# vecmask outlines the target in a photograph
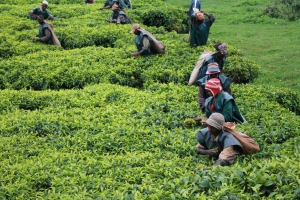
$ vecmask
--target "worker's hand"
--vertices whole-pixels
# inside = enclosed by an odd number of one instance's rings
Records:
[[[39,41],[41,39],[38,37],[33,37],[34,42],[35,41]]]
[[[202,117],[197,117],[192,119],[196,121],[196,122],[200,122],[202,119]]]
[[[135,58],[137,58],[139,55],[139,53],[137,52],[130,54]]]
[[[217,155],[219,154],[217,150],[213,150],[209,149],[211,150],[206,150],[206,154],[213,157],[219,156]]]
[[[207,126],[206,120],[202,120],[201,123],[205,126]]]
[[[206,171],[210,169],[207,167],[204,168],[196,168],[195,167],[194,172],[202,171]]]

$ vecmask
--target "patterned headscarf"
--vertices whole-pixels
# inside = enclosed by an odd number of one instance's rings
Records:
[[[214,97],[221,91],[222,91],[222,87],[219,79],[217,78],[213,78],[211,79],[206,83],[205,88],[206,89],[210,91],[212,92],[210,93],[212,93]]]
[[[218,63],[214,62],[212,63],[210,63],[208,64],[206,74],[214,74],[222,72],[220,71]]]

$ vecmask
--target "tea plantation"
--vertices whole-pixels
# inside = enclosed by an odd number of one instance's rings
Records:
[[[201,53],[205,49],[214,50],[213,45],[219,41],[211,37],[206,46],[192,48],[186,43],[187,31],[187,16],[181,8],[166,6],[162,0],[140,1],[132,1],[134,8],[126,11],[134,23],[139,23],[167,46],[166,54],[134,59],[131,55],[136,49],[134,42],[134,35],[130,34],[131,25],[119,25],[106,23],[106,19],[110,17],[111,10],[100,11],[101,3],[90,5],[80,5],[81,0],[50,0],[48,8],[52,15],[61,19],[52,22],[57,36],[63,47],[51,46],[35,42],[31,39],[38,33],[38,21],[29,20],[28,11],[41,5],[34,0],[0,0],[0,74],[1,97],[0,102],[0,127],[0,199],[261,199],[300,199],[299,133],[300,94],[289,89],[270,86],[256,86],[252,84],[260,74],[261,67],[253,61],[245,59],[241,51],[232,44],[227,44],[229,53],[223,73],[235,79],[232,89],[240,110],[248,122],[236,125],[238,129],[256,140],[261,150],[256,154],[238,157],[234,165],[226,167],[211,167],[214,163],[214,159],[196,154],[195,149],[196,141],[195,132],[203,127],[195,123],[191,118],[201,114],[197,104],[197,87],[187,85],[190,74]],[[207,171],[193,171],[197,167],[201,168],[208,167]]]

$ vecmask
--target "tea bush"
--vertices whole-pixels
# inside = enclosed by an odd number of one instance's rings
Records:
[[[294,21],[300,18],[300,13],[299,15],[300,7],[300,2],[292,0],[273,0],[274,4],[275,5],[268,6],[264,11],[267,15],[273,18],[281,18],[286,19],[290,21]]]
[[[157,27],[164,26],[167,31],[172,32],[170,31],[175,31],[178,33],[188,33],[189,30],[187,16],[183,9],[177,9],[167,6],[169,7],[159,7],[159,9],[155,8],[152,10],[149,9],[149,11],[143,14],[142,19],[143,24],[147,25],[148,26],[155,26]]]
[[[1,126],[0,130],[2,155],[1,168],[3,172],[0,177],[3,186],[0,191],[1,197],[18,198],[32,198],[38,196],[42,198],[57,198],[62,196],[69,198],[76,196],[83,198],[137,198],[146,199],[154,197],[159,198],[200,198],[200,193],[202,198],[264,198],[268,197],[281,198],[298,198],[296,179],[300,176],[297,163],[299,149],[296,139],[299,135],[299,128],[298,118],[275,102],[271,103],[266,97],[258,99],[256,95],[265,89],[250,85],[239,86],[234,84],[233,89],[237,95],[236,102],[249,123],[237,125],[239,129],[254,138],[260,145],[262,151],[253,155],[239,157],[234,167],[213,168],[209,171],[193,172],[193,168],[213,165],[214,161],[207,157],[196,155],[194,148],[196,141],[194,135],[199,126],[186,127],[184,121],[199,112],[196,100],[196,88],[171,84],[153,84],[143,91],[127,87],[108,84],[87,86],[84,90],[38,91],[22,90],[18,91],[2,90],[0,104],[2,112],[0,116]],[[274,116],[278,116],[272,135],[270,121]],[[285,140],[277,139],[284,136]]]
[[[0,33],[0,37],[3,42],[0,45],[0,57],[5,58],[12,58],[0,61],[3,75],[0,82],[0,88],[11,88],[15,89],[30,88],[36,90],[82,88],[87,84],[104,82],[125,85],[140,88],[146,87],[154,82],[167,83],[171,82],[183,84],[187,83],[193,66],[204,49],[214,50],[213,45],[217,41],[209,40],[206,46],[191,49],[188,43],[183,43],[186,36],[173,32],[169,34],[165,26],[155,27],[143,25],[141,26],[152,33],[167,46],[167,53],[163,56],[157,56],[149,57],[149,61],[145,62],[141,59],[137,59],[139,64],[131,59],[131,53],[135,52],[134,35],[129,34],[130,25],[121,25],[109,24],[104,20],[110,15],[111,11],[105,11],[101,12],[92,5],[87,6],[78,4],[62,5],[53,4],[51,7],[56,16],[69,18],[63,20],[53,21],[54,29],[62,44],[63,48],[52,45],[45,45],[31,41],[37,32],[37,21],[28,20],[28,14],[23,11],[32,9],[32,5],[23,6],[14,5],[4,16],[0,27],[6,28],[6,32]],[[240,51],[228,45],[230,58],[236,55],[235,59],[228,59],[224,72],[228,76],[235,77],[236,83],[246,83],[253,82],[259,73],[259,68],[255,63],[243,59]],[[128,10],[128,14],[134,19],[138,19],[142,21],[141,16],[155,7],[151,5],[148,10]],[[169,18],[178,19],[186,18],[185,13],[178,9],[172,9],[172,12],[166,12]],[[104,65],[124,64],[124,59],[133,69],[123,67],[117,70],[108,68]],[[241,68],[235,66],[237,62],[249,73],[240,73]],[[86,69],[85,73],[81,73],[80,64]],[[48,62],[38,62],[47,56]],[[31,58],[30,62],[22,60],[27,57]],[[161,6],[162,11],[166,11],[166,6]],[[15,20],[15,16],[19,16],[21,20]],[[76,49],[71,53],[65,50]],[[57,70],[60,63],[65,64]],[[50,74],[44,73],[51,70]],[[78,75],[68,76],[74,73]],[[78,57],[74,56],[80,52]],[[10,11],[12,15],[7,15]],[[94,46],[102,46],[97,48]]]
[[[191,49],[188,44],[182,45],[183,36],[178,34],[168,35],[161,35],[157,34],[157,38],[167,45],[168,51],[165,55],[150,56],[145,63],[144,58],[133,59],[130,54],[136,51],[134,43],[124,39],[119,39],[116,45],[127,47],[122,49],[98,47],[88,47],[69,51],[53,47],[54,51],[50,51],[41,50],[36,53],[29,53],[25,56],[14,56],[13,58],[0,61],[0,69],[3,68],[1,88],[11,88],[15,89],[30,88],[35,90],[83,88],[86,84],[107,83],[111,83],[130,86],[133,87],[142,88],[154,82],[187,84],[191,72],[200,54],[206,47],[200,47],[195,49]],[[255,63],[242,58],[238,51],[229,46],[233,54],[228,56],[228,60],[224,69],[225,74],[232,77],[236,83],[245,83],[252,82],[258,75],[260,68]],[[215,42],[209,41],[207,48],[211,48]],[[44,48],[42,44],[35,44],[41,46]],[[30,57],[30,61],[25,59]],[[47,57],[47,61],[43,59]]]
[[[154,34],[156,38],[167,45],[167,54],[134,59],[130,54],[136,51],[134,36],[129,34],[130,25],[119,26],[105,22],[111,11],[99,11],[99,5],[80,5],[78,1],[51,1],[49,6],[54,15],[65,19],[53,22],[55,31],[64,48],[31,42],[31,37],[37,33],[37,22],[28,20],[27,12],[35,6],[33,1],[9,0],[4,2],[0,1],[1,19],[0,48],[0,94],[0,146],[1,150],[0,163],[0,199],[7,199],[254,199],[299,199],[299,132],[299,94],[285,88],[263,87],[250,84],[236,84],[253,82],[260,72],[260,67],[254,62],[243,58],[241,51],[227,43],[229,53],[223,72],[234,79],[232,87],[237,105],[248,122],[236,125],[239,130],[247,134],[257,141],[261,149],[257,154],[238,157],[234,166],[217,168],[211,167],[215,160],[209,157],[197,155],[195,151],[196,140],[194,135],[202,126],[190,119],[201,114],[197,102],[197,87],[187,85],[190,74],[201,53],[205,48],[214,51],[213,45],[218,42],[211,37],[206,46],[192,48],[184,41],[188,36],[169,31],[166,26],[154,27],[144,25],[142,17],[156,6],[164,11],[163,2],[158,0],[133,2],[135,9],[126,11],[137,23]],[[181,23],[181,18],[168,13],[167,16]],[[211,170],[193,172],[195,167],[200,168],[207,167]],[[240,2],[233,6],[241,6],[244,2]]]

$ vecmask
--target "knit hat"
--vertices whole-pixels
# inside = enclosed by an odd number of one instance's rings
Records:
[[[219,130],[221,130],[223,126],[224,122],[225,124],[225,119],[223,115],[219,113],[212,113],[208,119],[207,118],[206,122],[208,125],[213,127]]]
[[[214,74],[222,72],[220,71],[218,63],[214,62],[215,63],[209,63],[208,66],[206,73],[207,74]]]
[[[214,97],[222,90],[222,87],[219,79],[217,78],[213,78],[209,80],[205,85],[205,89],[210,90]]]
[[[47,5],[48,5],[48,2],[45,0],[41,3]]]
[[[129,33],[134,33],[136,31],[134,30],[140,29],[140,25],[138,24],[134,24],[132,27],[131,32]]]

